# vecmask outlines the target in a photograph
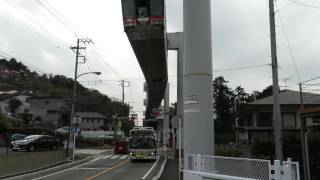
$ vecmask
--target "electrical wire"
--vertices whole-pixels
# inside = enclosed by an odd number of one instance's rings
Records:
[[[77,34],[83,35],[79,29],[69,21],[51,5],[45,0],[43,0],[43,2],[39,0],[35,0],[43,7],[59,21],[61,25],[65,27],[77,37],[79,36]],[[102,54],[100,52],[98,48],[94,45],[93,46],[93,51],[98,59],[99,60],[109,69],[117,76],[120,78],[122,78],[121,77],[117,71],[113,68],[112,68],[110,64],[105,61]]]
[[[45,0],[36,0],[37,3],[44,8],[53,16],[59,21],[59,23],[65,27],[77,38],[79,37],[78,34],[82,35],[81,34],[81,32],[73,25],[63,16],[52,6]]]
[[[320,9],[320,7],[318,6],[313,5],[306,3],[296,0],[287,0],[290,2],[294,4],[295,4],[307,7],[316,9]]]
[[[54,38],[58,40],[63,44],[69,48],[69,45],[60,38],[52,33],[43,26],[40,24],[30,16],[26,13],[21,10],[14,4],[9,1],[10,0],[5,0],[9,6],[10,5],[12,7],[22,15],[30,21],[35,25],[36,25],[43,31],[54,37]]]
[[[279,18],[282,29],[285,36],[285,39],[288,47],[289,53],[291,57],[292,62],[294,66],[295,70],[296,71],[299,82],[303,81],[301,79],[301,75],[297,66],[295,58],[293,52],[292,47],[289,40],[288,34],[285,27],[284,23],[281,16],[280,12],[277,13],[277,14]],[[276,7],[278,10],[278,6],[276,2]]]
[[[38,68],[34,67],[36,66],[30,65],[30,64],[25,62],[24,60],[16,58],[13,56],[9,55],[9,54],[4,52],[0,50],[0,56],[6,59],[6,60],[15,59],[22,62],[25,66],[32,70],[33,70],[42,74],[50,74],[43,71]]]

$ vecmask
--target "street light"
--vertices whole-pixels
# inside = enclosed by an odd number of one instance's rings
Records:
[[[69,149],[69,143],[71,135],[71,128],[72,122],[74,118],[75,112],[76,93],[77,87],[77,79],[82,76],[84,75],[91,74],[101,75],[101,72],[91,72],[83,73],[79,75],[77,75],[77,71],[76,70],[75,75],[74,81],[73,92],[71,106],[71,116],[69,122],[69,127],[67,143],[66,152],[66,156],[68,159]],[[74,147],[76,146],[74,145],[73,145]]]

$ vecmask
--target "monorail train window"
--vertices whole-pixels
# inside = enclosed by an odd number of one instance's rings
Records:
[[[136,0],[136,9],[137,17],[140,18],[148,17],[150,16],[149,11],[150,13],[149,9],[150,5],[150,0]]]
[[[164,16],[164,0],[150,0],[151,16]]]
[[[136,13],[135,12],[135,0],[122,0],[123,8],[124,17],[129,18],[134,18]]]

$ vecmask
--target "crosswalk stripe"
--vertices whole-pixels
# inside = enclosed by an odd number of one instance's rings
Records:
[[[122,159],[121,160],[126,158],[127,156],[128,155],[124,155],[118,159]]]
[[[107,159],[113,155],[109,155],[102,158],[103,159]]]
[[[115,159],[119,157],[121,155],[117,155],[115,156],[114,156],[110,159]]]

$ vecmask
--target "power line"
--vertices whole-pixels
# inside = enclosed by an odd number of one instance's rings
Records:
[[[79,29],[69,21],[58,11],[45,0],[42,2],[39,0],[36,1],[43,7],[59,21],[61,25],[65,27],[77,37],[77,33],[83,36],[83,35]],[[93,51],[98,59],[109,69],[117,76],[120,78],[121,77],[117,71],[111,67],[109,63],[106,62],[98,49],[94,44],[93,47]]]
[[[297,66],[293,52],[292,47],[289,41],[288,35],[284,24],[282,18],[280,14],[280,12],[278,12],[278,15],[282,29],[285,36],[285,40],[286,40],[289,51],[291,58],[292,61],[294,65],[296,73],[297,73],[298,78],[299,82],[303,81],[301,80],[301,76]],[[276,6],[278,10],[277,2],[276,5]]]
[[[44,8],[53,16],[60,22],[63,26],[66,25],[65,27],[70,31],[71,31],[76,38],[78,38],[78,34],[82,35],[80,31],[73,25],[63,16],[52,6],[45,0],[36,0],[37,3]],[[67,26],[69,27],[66,27]]]
[[[68,47],[70,46],[60,38],[52,33],[43,26],[40,24],[30,16],[26,13],[25,13],[22,11],[15,5],[8,0],[6,0],[7,4],[9,5],[15,9],[21,14],[28,19],[34,24],[36,25],[42,30],[47,33],[51,35],[56,39],[58,39],[62,43]]]
[[[290,2],[294,4],[296,4],[307,7],[311,8],[320,9],[320,7],[318,6],[313,5],[306,3],[296,0],[287,0]]]
[[[270,64],[262,64],[262,65],[246,66],[232,68],[224,69],[217,70],[213,70],[213,72],[220,72],[235,71],[242,70],[251,69],[263,67],[272,65]]]
[[[0,50],[0,56],[6,59],[7,60],[13,59],[12,58],[20,61],[23,62],[24,65],[30,69],[40,73],[43,74],[49,74],[43,71],[38,68],[34,67],[35,66],[28,64],[30,63],[27,63],[23,60],[16,58],[13,56],[9,55],[9,54],[4,52]]]

